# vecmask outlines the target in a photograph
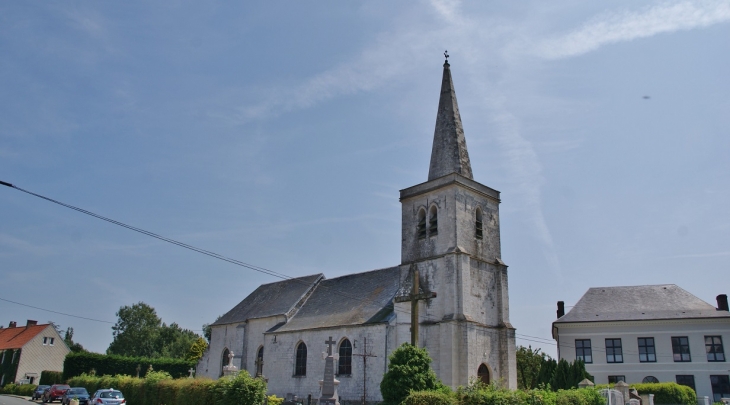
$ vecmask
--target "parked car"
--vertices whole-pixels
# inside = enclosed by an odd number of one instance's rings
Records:
[[[69,405],[71,399],[79,399],[79,405],[88,405],[90,395],[86,389],[82,387],[72,387],[64,393],[61,399],[61,403],[64,405]]]
[[[107,389],[101,389],[96,391],[89,401],[89,405],[116,405],[125,404],[126,402],[123,395],[121,391],[111,388]]]
[[[50,385],[39,385],[35,390],[32,395],[32,400],[34,400],[42,398],[44,393],[45,389],[50,388]]]
[[[53,384],[48,390],[44,392],[42,399],[43,402],[52,402],[57,399],[61,399],[61,398],[66,390],[70,389],[70,386],[66,384]]]

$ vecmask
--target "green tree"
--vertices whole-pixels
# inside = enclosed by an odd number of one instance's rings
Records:
[[[571,370],[570,365],[565,359],[561,359],[557,364],[557,366],[550,382],[550,384],[553,390],[566,389],[571,389]]]
[[[211,324],[206,323],[202,325],[203,330],[203,334],[206,339],[208,343],[210,343],[212,335],[212,329]],[[219,315],[213,323],[217,322],[222,316],[223,315]]]
[[[593,376],[590,375],[585,368],[585,364],[582,359],[578,359],[570,364],[570,379],[571,387],[576,387],[577,389],[579,383],[585,379],[593,380]]]
[[[163,323],[158,332],[156,351],[161,357],[178,358],[185,358],[191,346],[200,337],[192,331],[182,328],[175,323],[170,324],[169,326]]]
[[[380,384],[380,388],[382,396],[386,405],[398,405],[407,397],[411,390],[415,391],[442,390],[445,386],[437,379],[435,372],[430,368],[431,359],[426,349],[420,349],[405,342],[389,356],[388,370],[385,374]]]
[[[547,354],[542,352],[539,348],[533,350],[529,345],[526,349],[523,345],[516,350],[518,388],[523,389],[534,389],[539,385],[538,378],[542,366],[545,361],[550,358]]]
[[[537,380],[535,383],[538,387],[542,385],[545,386],[551,384],[551,381],[557,367],[557,362],[553,359],[548,356],[544,359],[541,365],[540,370],[537,376]]]
[[[107,350],[107,354],[115,354],[127,356],[150,357],[159,357],[156,347],[161,326],[161,320],[157,315],[155,310],[147,304],[140,302],[131,306],[124,306],[116,313],[118,320],[112,328],[113,332],[113,340]]]
[[[201,359],[204,353],[208,346],[207,342],[203,337],[198,337],[193,343],[190,347],[186,355],[185,359],[188,360],[197,361]]]
[[[68,327],[65,333],[64,337],[64,341],[71,351],[72,352],[76,353],[85,351],[85,350],[82,345],[73,341],[74,330],[72,327]]]

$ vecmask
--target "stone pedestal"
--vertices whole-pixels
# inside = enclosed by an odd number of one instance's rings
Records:
[[[587,378],[583,380],[578,384],[579,389],[580,388],[584,388],[593,387],[594,385],[594,383],[588,379]]]
[[[337,386],[339,385],[339,381],[334,378],[334,371],[335,357],[339,357],[336,355],[333,356],[332,347],[335,343],[330,335],[329,340],[325,342],[328,346],[327,354],[325,354],[325,368],[323,380],[320,381],[321,391],[321,396],[319,400],[319,405],[340,405],[337,390]]]
[[[630,399],[629,386],[626,382],[622,381],[620,381],[614,385],[614,389],[618,390],[622,395],[624,404],[628,404]]]

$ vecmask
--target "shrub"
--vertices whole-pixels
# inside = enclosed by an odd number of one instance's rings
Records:
[[[13,395],[26,396],[31,396],[37,387],[37,385],[29,384],[17,385],[13,383],[9,383],[2,388],[0,388],[0,393]]]
[[[247,371],[243,370],[238,373],[235,377],[223,377],[217,380],[214,389],[214,403],[217,405],[249,405],[262,404],[265,398],[266,384],[262,379],[252,378]]]
[[[267,395],[267,399],[268,405],[280,405],[283,403],[284,399],[285,398],[280,398],[273,394],[268,396]]]
[[[458,390],[456,394],[460,405],[556,405],[556,393],[550,390],[543,390],[539,389],[529,390],[520,390],[514,391],[498,387],[495,385],[470,385],[470,387]]]
[[[409,395],[410,391],[430,391],[442,389],[443,385],[437,378],[435,373],[430,366],[431,360],[426,349],[421,349],[406,343],[404,343],[392,353],[389,359],[388,369],[383,378],[380,384],[380,388],[382,396],[386,405],[398,405]]]
[[[556,405],[604,405],[605,400],[596,389],[589,388],[582,389],[560,390],[557,392]]]
[[[631,384],[631,387],[637,390],[641,396],[641,394],[654,394],[654,404],[672,404],[695,405],[697,401],[695,392],[689,387],[672,382],[666,382],[664,383],[653,383]]]
[[[40,375],[39,385],[48,385],[59,384],[63,383],[63,373],[59,371],[53,371],[43,370]]]
[[[591,388],[562,390],[554,391],[549,387],[537,389],[513,391],[493,385],[485,385],[473,382],[465,388],[460,388],[456,394],[459,405],[604,405],[605,401],[598,391]]]
[[[401,402],[401,405],[457,405],[457,401],[454,395],[438,391],[411,391],[409,395]]]
[[[124,375],[108,376],[97,376],[85,374],[72,378],[68,381],[69,385],[85,387],[89,392],[94,392],[98,389],[112,387],[123,392],[127,403],[131,403],[139,405],[199,405],[203,404],[236,405],[257,405],[263,403],[267,386],[263,380],[252,378],[245,370],[234,377],[225,377],[215,381],[205,378],[188,378],[172,379],[168,373],[154,371],[147,374],[146,379]]]

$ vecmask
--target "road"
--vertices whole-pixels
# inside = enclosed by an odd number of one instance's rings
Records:
[[[0,395],[0,405],[28,405],[33,402],[28,400],[20,398],[3,395]]]

